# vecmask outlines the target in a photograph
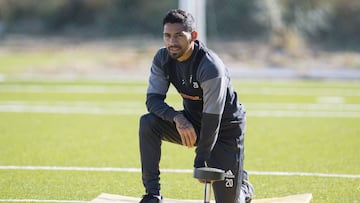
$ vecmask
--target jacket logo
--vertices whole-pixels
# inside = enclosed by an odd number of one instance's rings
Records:
[[[199,88],[199,84],[197,82],[193,82],[193,88],[199,89],[197,88]]]

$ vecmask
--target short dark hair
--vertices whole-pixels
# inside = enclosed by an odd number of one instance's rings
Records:
[[[169,11],[168,12],[163,19],[163,26],[167,23],[181,23],[184,27],[186,32],[191,32],[195,30],[195,20],[193,16],[189,13],[183,10],[179,9],[173,9]]]

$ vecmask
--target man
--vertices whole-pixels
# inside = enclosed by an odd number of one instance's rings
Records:
[[[245,110],[237,100],[237,95],[230,83],[229,74],[225,66],[219,57],[196,39],[198,34],[195,30],[195,23],[192,15],[180,9],[169,10],[163,20],[163,39],[166,46],[158,50],[153,60],[147,92],[146,105],[149,112],[140,118],[139,139],[142,168],[142,180],[147,193],[140,202],[147,203],[163,202],[160,193],[159,174],[159,166],[162,140],[184,145],[190,148],[196,146],[196,154],[193,167],[214,167],[226,171],[225,181],[214,182],[213,187],[215,199],[219,203],[250,202],[253,194],[253,188],[247,180],[247,175],[243,168],[244,150]],[[177,111],[164,102],[170,83],[174,86],[182,97],[184,110]]]

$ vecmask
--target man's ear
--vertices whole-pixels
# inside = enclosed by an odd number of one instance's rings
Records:
[[[196,40],[198,36],[198,32],[194,31],[192,32],[191,33],[191,40],[194,41]]]

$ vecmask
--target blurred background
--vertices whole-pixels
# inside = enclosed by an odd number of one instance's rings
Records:
[[[256,189],[256,199],[307,193],[312,193],[314,202],[359,202],[360,192],[360,155],[360,0],[0,0],[0,202],[67,202],[86,202],[103,192],[138,197],[144,193],[139,173],[126,173],[140,167],[137,133],[139,116],[147,111],[144,103],[148,76],[154,53],[163,46],[162,33],[162,19],[169,9],[180,7],[187,3],[189,10],[200,3],[200,14],[196,16],[200,33],[208,46],[220,56],[228,67],[241,102],[246,106],[248,119],[245,168],[249,170],[251,181]],[[162,177],[163,193],[166,198],[202,199],[203,185],[192,182],[189,173],[164,173]],[[194,151],[164,143],[161,169],[187,169],[192,167]],[[180,98],[173,87],[165,100],[176,109],[182,109]]]
[[[0,78],[13,77],[32,77],[43,76],[72,77],[76,76],[117,77],[128,75],[143,77],[148,70],[154,53],[162,45],[162,18],[168,10],[179,6],[179,0],[160,0],[154,1],[140,0],[0,0]],[[360,79],[360,0],[308,0],[304,1],[290,0],[225,0],[221,1],[205,0],[206,41],[209,47],[217,52],[229,67],[234,77],[253,78],[313,78]]]

